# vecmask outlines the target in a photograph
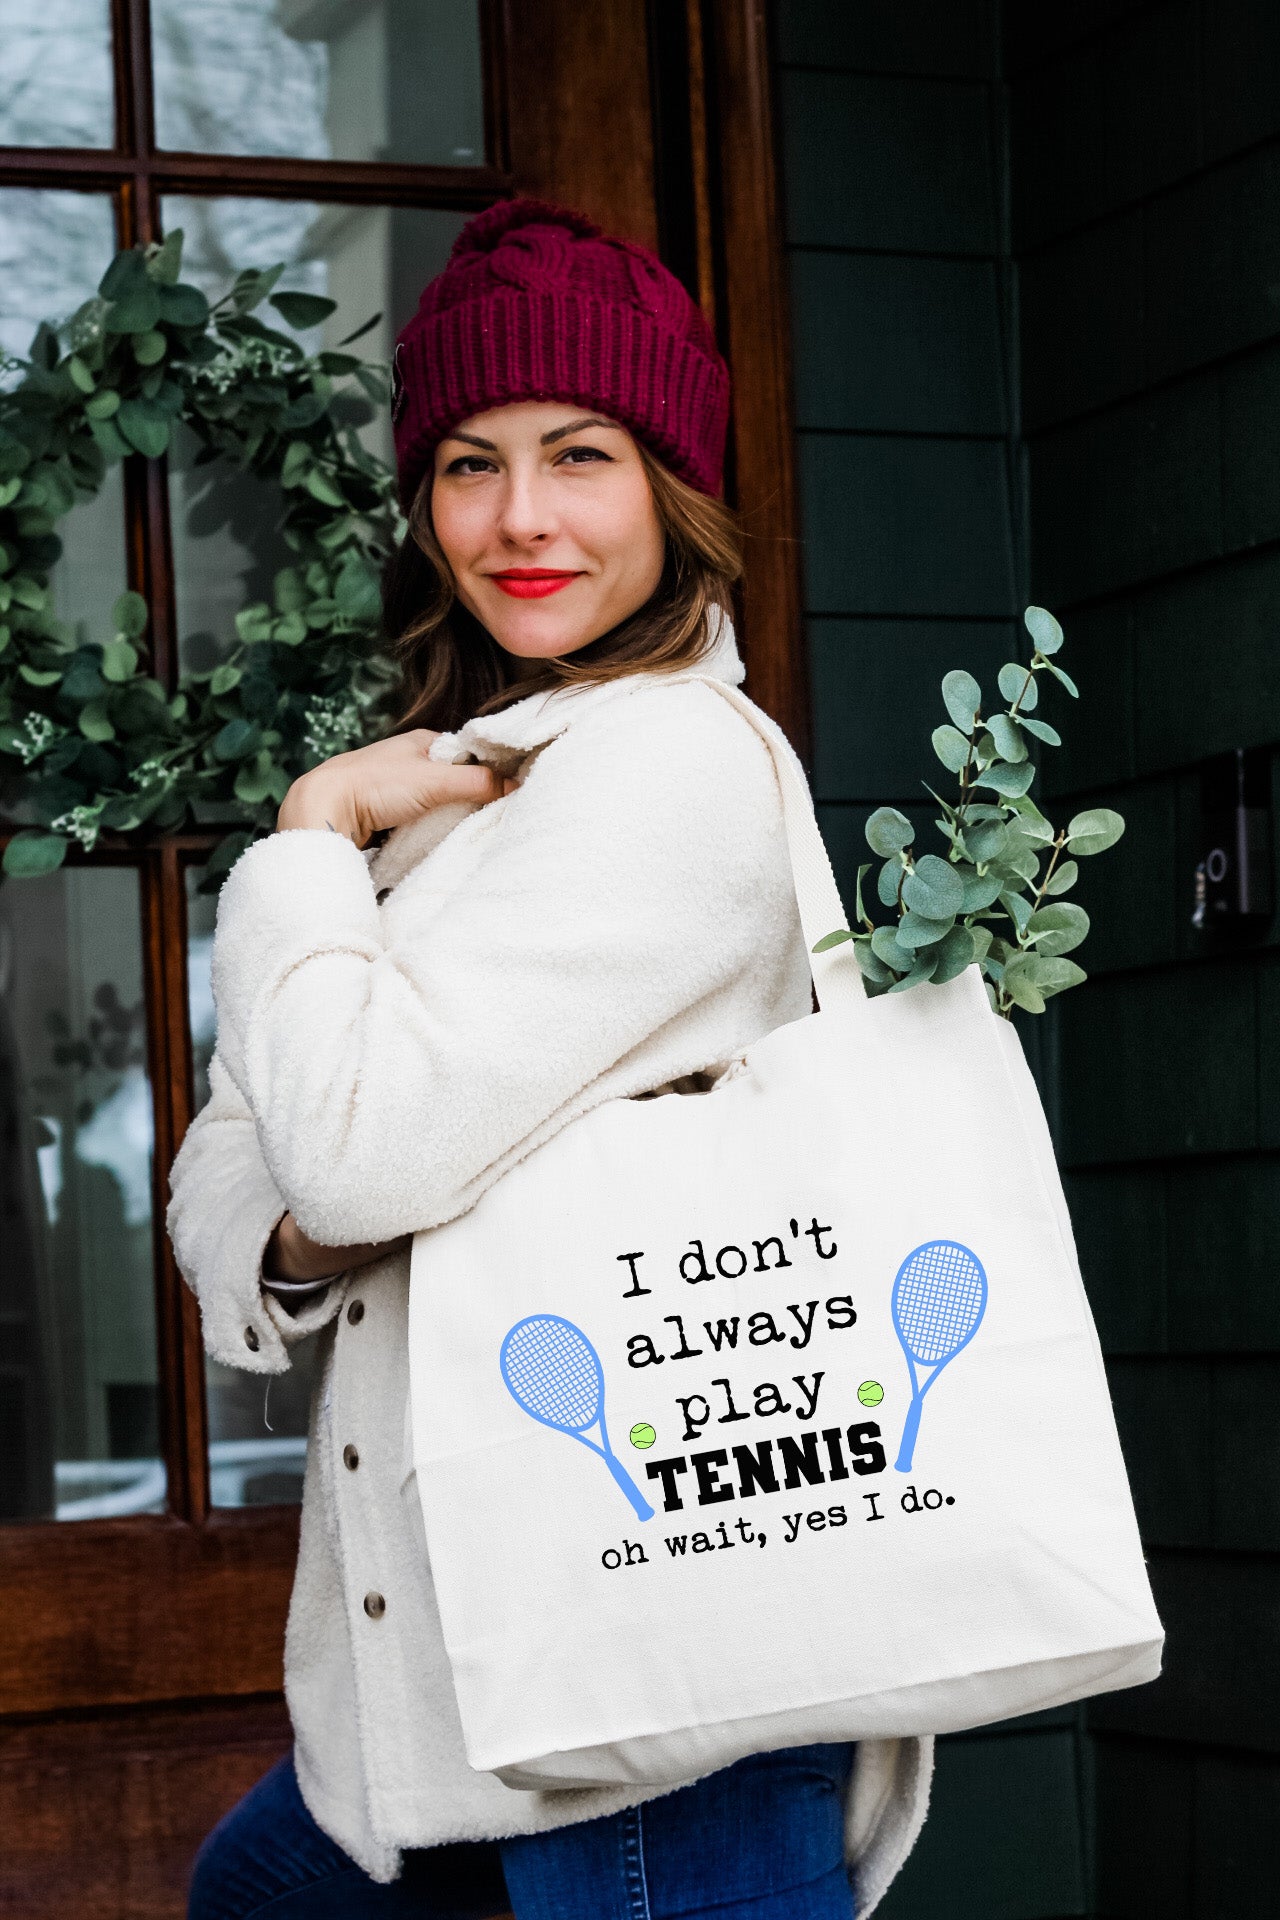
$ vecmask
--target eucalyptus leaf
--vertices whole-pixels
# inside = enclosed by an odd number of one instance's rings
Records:
[[[1119,840],[1125,829],[1124,818],[1113,810],[1105,808],[1089,809],[1077,815],[1069,822],[1067,845],[1069,852],[1079,857],[1091,856],[1107,850]]]
[[[913,951],[936,943],[952,930],[954,923],[953,918],[927,918],[910,909],[901,919],[896,930],[896,937],[899,945]]]
[[[101,672],[106,681],[118,683],[127,681],[135,671],[138,661],[137,652],[125,637],[118,636],[104,645]]]
[[[282,292],[272,294],[270,303],[289,326],[303,332],[319,325],[335,311],[337,303],[329,298],[304,292]]]
[[[320,503],[334,507],[340,507],[346,504],[343,496],[331,477],[316,466],[307,474],[305,484],[307,491]]]
[[[345,560],[335,583],[334,596],[341,612],[349,619],[364,622],[378,620],[381,604],[378,578],[359,554],[351,553]]]
[[[114,301],[147,288],[149,281],[144,253],[138,249],[126,249],[117,253],[99,283],[98,292],[105,301]]]
[[[1008,831],[1002,820],[980,821],[977,827],[966,830],[965,839],[971,858],[984,866],[999,857],[1007,847],[1009,838]]]
[[[1060,863],[1055,869],[1045,886],[1045,893],[1052,896],[1065,894],[1076,882],[1079,870],[1076,861],[1070,859]]]
[[[924,855],[916,864],[913,872],[908,875],[903,883],[901,896],[906,906],[925,918],[936,921],[953,919],[963,905],[963,883],[951,864],[935,855]]]
[[[828,951],[855,938],[854,934],[848,928],[840,928],[826,935],[813,945],[811,951],[816,954]]]
[[[882,807],[873,812],[866,823],[865,836],[872,852],[884,858],[910,845],[914,841],[915,830],[910,821],[893,807]]]
[[[216,697],[228,693],[239,684],[243,676],[243,671],[239,666],[225,661],[215,669],[210,679],[210,692]]]
[[[913,950],[898,945],[893,929],[887,927],[878,927],[871,936],[872,950],[882,963],[900,973],[908,972],[915,962]]]
[[[1046,656],[1056,653],[1062,647],[1064,637],[1061,627],[1052,614],[1042,607],[1031,604],[1024,611],[1024,622],[1038,652]]]
[[[964,882],[962,911],[967,914],[981,911],[995,903],[1004,884],[1000,876],[989,873]]]
[[[119,596],[114,603],[111,616],[115,628],[128,639],[137,639],[145,633],[149,619],[147,603],[142,594],[129,590]]]
[[[1049,745],[1057,747],[1062,745],[1061,737],[1053,726],[1044,721],[1027,717],[1020,710],[1019,719],[1023,729]]]
[[[103,388],[87,399],[85,405],[86,416],[92,421],[104,421],[113,417],[119,409],[121,403],[119,391],[109,388]]]
[[[148,250],[145,263],[148,276],[156,283],[166,286],[176,281],[181,268],[184,233],[180,227],[168,233],[162,243]]]
[[[1073,679],[1052,660],[1045,663],[1047,669],[1065,688],[1072,698],[1079,698],[1078,689]]]
[[[934,950],[919,954],[909,972],[889,989],[890,993],[906,991],[930,981],[933,977],[938,965],[938,952]]]
[[[855,943],[855,953],[858,965],[864,977],[877,987],[885,988],[891,985],[894,979],[893,972],[878,959],[873,950],[870,939],[860,936]]]
[[[932,976],[933,983],[939,985],[958,976],[975,958],[975,946],[973,934],[969,928],[957,925],[952,928],[940,942],[937,952],[937,963]]]
[[[78,716],[79,731],[89,740],[96,743],[101,743],[116,737],[116,730],[109,715],[105,701],[93,700],[82,707]]]
[[[1014,766],[1003,762],[996,762],[974,777],[974,784],[991,788],[1007,797],[1019,797],[1027,792],[1034,780],[1036,768],[1029,762]]]
[[[168,449],[170,430],[169,421],[165,413],[150,399],[129,399],[122,403],[116,418],[120,431],[126,441],[139,452],[151,458],[157,457]]]
[[[1015,764],[1025,762],[1028,757],[1028,750],[1021,734],[1017,721],[1002,713],[995,713],[985,724],[1001,758]]]
[[[993,942],[992,929],[988,926],[975,924],[967,927],[973,946],[973,961],[980,964],[985,962]]]
[[[239,611],[235,617],[235,626],[240,639],[249,644],[265,641],[271,637],[271,612],[265,603],[256,603]]]
[[[998,679],[1001,694],[1012,708],[1016,703],[1018,717],[1035,709],[1038,698],[1038,689],[1033,670],[1028,665],[1017,662],[1008,662],[1001,667]]]
[[[1055,837],[1055,831],[1051,823],[1041,812],[1029,795],[1013,800],[1010,804],[1016,814],[1016,819],[1010,822],[1010,826],[1021,837],[1034,844],[1042,846],[1052,843]]]
[[[932,746],[937,757],[948,770],[959,773],[966,765],[970,754],[970,740],[954,726],[944,725],[935,729],[932,735]]]
[[[238,716],[226,722],[212,742],[215,756],[221,761],[232,761],[246,757],[251,752],[256,751],[261,739],[261,727],[243,717]]]
[[[1031,915],[1031,905],[1022,894],[1006,888],[999,897],[1000,903],[1006,910],[1012,919],[1020,937],[1025,934]]]
[[[1001,981],[1002,987],[1016,1005],[1031,1013],[1042,1013],[1045,1009],[1045,1001],[1031,974],[1032,961],[1030,956],[1015,954],[1004,966]]]
[[[39,877],[53,871],[63,863],[69,842],[63,835],[29,828],[20,831],[11,837],[5,849],[3,859],[3,872],[12,877]]]
[[[366,335],[376,327],[383,318],[382,312],[377,312],[337,343],[339,347],[344,348],[352,344]]]
[[[863,897],[863,886],[865,878],[870,869],[871,863],[862,863],[857,870],[855,889],[855,917],[861,925],[867,918]]]
[[[979,683],[965,670],[952,670],[945,675],[941,684],[944,702],[953,723],[963,733],[972,735],[976,717],[982,706],[982,693]]]
[[[1090,931],[1090,920],[1085,910],[1075,903],[1061,902],[1042,907],[1032,914],[1026,932],[1034,941],[1037,954],[1044,957],[1055,957],[1068,953],[1081,944]]]
[[[148,283],[109,304],[103,323],[108,334],[145,334],[153,330],[160,318],[160,302],[157,288]]]
[[[153,330],[135,337],[133,345],[134,357],[140,365],[153,366],[163,360],[167,352],[168,343],[164,334]]]
[[[898,859],[890,859],[885,862],[878,873],[876,886],[877,896],[881,903],[888,907],[897,907],[899,900],[899,890],[905,870]]]
[[[205,327],[209,319],[209,303],[202,291],[192,285],[178,284],[159,288],[159,312],[162,321],[181,328]]]

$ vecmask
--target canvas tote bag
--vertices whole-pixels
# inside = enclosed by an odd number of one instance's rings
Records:
[[[992,1012],[976,967],[944,986],[867,1000],[848,946],[810,957],[820,1011],[769,1034],[707,1094],[612,1101],[582,1116],[510,1170],[464,1217],[414,1237],[410,1313],[413,1454],[433,1574],[470,1765],[520,1787],[673,1782],[787,1745],[958,1730],[1151,1679],[1159,1672],[1161,1642],[1104,1375],[1045,1119],[1015,1031]],[[804,939],[809,947],[845,920],[801,769],[781,732],[735,689],[707,680],[763,737],[777,766]]]

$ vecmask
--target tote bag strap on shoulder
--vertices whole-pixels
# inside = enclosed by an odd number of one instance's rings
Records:
[[[818,1002],[823,1011],[856,1010],[866,1005],[866,996],[855,957],[848,942],[820,954],[813,951],[815,944],[829,933],[847,926],[847,919],[816,818],[806,778],[793,748],[777,724],[737,688],[708,675],[690,675],[714,690],[743,716],[770,750],[781,793],[786,837],[799,915]]]

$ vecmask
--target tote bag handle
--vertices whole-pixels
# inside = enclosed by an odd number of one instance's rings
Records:
[[[770,752],[780,787],[786,837],[799,915],[818,1003],[824,1011],[854,1009],[867,1004],[861,974],[849,942],[822,953],[815,953],[812,948],[826,935],[847,925],[845,912],[818,824],[806,778],[795,752],[778,725],[737,688],[708,675],[690,675],[716,691],[748,721]]]

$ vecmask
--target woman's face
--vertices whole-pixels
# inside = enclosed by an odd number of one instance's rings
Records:
[[[436,449],[431,508],[434,533],[454,575],[459,599],[509,654],[532,661],[569,655],[613,629],[647,602],[659,584],[664,562],[664,537],[637,445],[626,429],[587,408],[556,402],[520,402],[473,416],[460,424]]]

